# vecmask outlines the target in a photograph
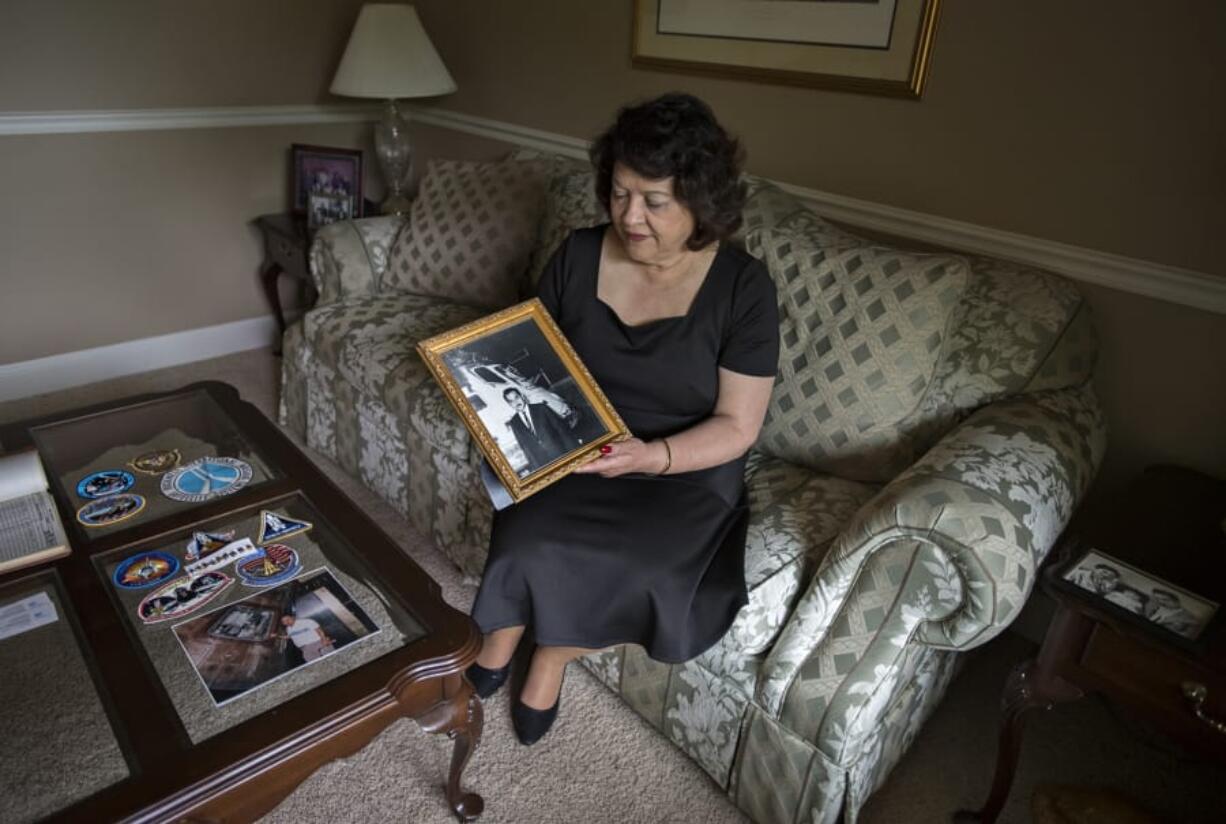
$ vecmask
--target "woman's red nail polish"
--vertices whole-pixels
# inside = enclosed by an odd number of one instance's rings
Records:
[[[600,453],[606,455],[612,452],[612,447],[608,445],[602,445],[600,448]]]

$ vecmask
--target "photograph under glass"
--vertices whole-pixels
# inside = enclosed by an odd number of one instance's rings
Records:
[[[327,569],[321,569],[172,627],[178,640],[213,701],[220,706],[379,632],[374,621]]]
[[[134,639],[143,650],[192,742],[198,743],[427,635],[427,628],[394,593],[385,591],[342,536],[306,498],[296,493],[211,520],[163,538],[105,553],[93,559],[99,574]],[[132,585],[122,573],[133,565],[146,566],[146,558],[160,561],[157,573]],[[306,631],[317,626],[315,641]]]

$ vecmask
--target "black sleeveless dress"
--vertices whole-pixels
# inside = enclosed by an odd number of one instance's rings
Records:
[[[697,656],[720,639],[747,600],[743,556],[748,515],[741,457],[714,468],[659,477],[638,474],[612,478],[573,474],[495,515],[489,555],[472,615],[483,632],[525,624],[538,644],[600,648],[622,643],[638,643],[656,660],[674,664]],[[676,434],[710,416],[717,400],[719,367],[747,375],[774,376],[778,357],[778,318],[774,285],[762,263],[738,248],[722,244],[686,315],[628,327],[597,295],[597,277],[605,226],[574,232],[553,256],[540,281],[539,296],[634,435],[645,440]]]

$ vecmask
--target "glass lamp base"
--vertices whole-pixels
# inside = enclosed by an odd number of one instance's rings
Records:
[[[381,205],[381,213],[403,215],[408,213],[410,202],[407,196],[408,184],[412,169],[412,154],[408,133],[408,118],[398,107],[396,100],[386,100],[382,118],[375,126],[375,151],[387,188],[387,194]]]
[[[400,193],[394,194],[389,193],[388,195],[380,205],[380,212],[384,215],[388,215],[407,216],[411,206],[411,202],[409,198]]]

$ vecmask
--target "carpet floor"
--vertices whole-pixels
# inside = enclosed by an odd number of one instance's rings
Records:
[[[564,687],[560,718],[547,738],[531,749],[518,745],[511,728],[506,688],[485,704],[485,734],[464,775],[464,787],[485,797],[485,824],[552,822],[699,822],[710,824],[747,821],[706,774],[579,665],[571,665]],[[1118,791],[1165,822],[1223,821],[1223,769],[1188,759],[1099,700],[1087,699],[1030,716],[1013,790],[1000,821],[1029,823],[1031,798],[1039,786],[1057,784],[1097,787]],[[990,783],[995,757],[999,696],[1010,668],[1034,654],[1034,645],[1008,631],[970,654],[944,701],[885,784],[869,801],[860,819],[863,824],[948,821],[953,810],[978,807]],[[262,820],[271,824],[405,821],[445,822],[453,820],[441,795],[452,747],[444,737],[425,734],[411,722],[399,720],[354,756],[323,766]],[[163,391],[201,380],[222,380],[235,386],[244,398],[275,419],[279,360],[263,349],[0,404],[0,423],[150,391]],[[445,599],[467,611],[476,587],[398,513],[326,459],[304,448],[309,457],[441,585]]]

